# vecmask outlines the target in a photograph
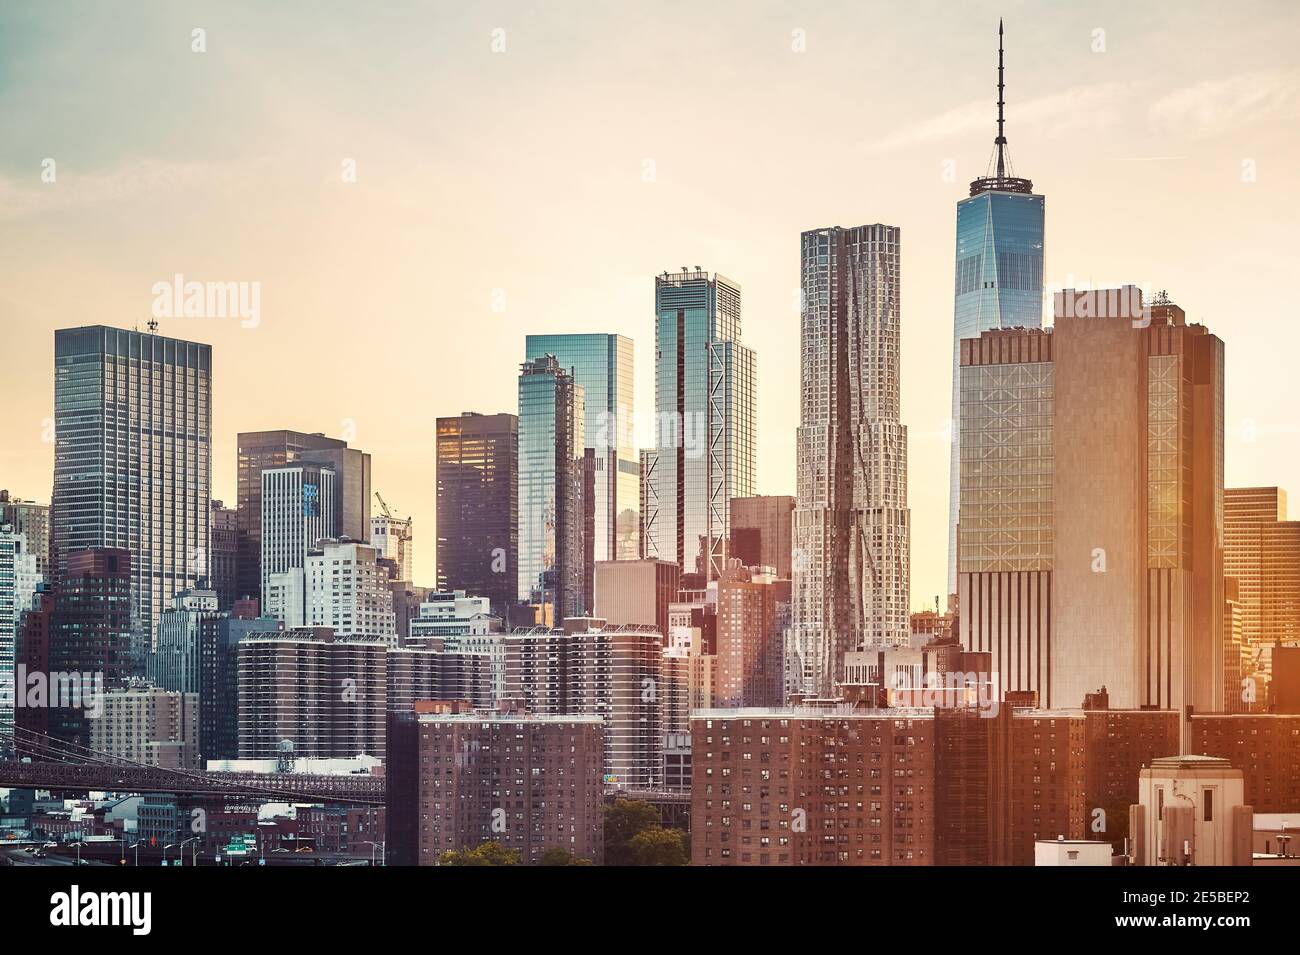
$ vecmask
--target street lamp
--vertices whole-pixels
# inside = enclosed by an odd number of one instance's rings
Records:
[[[371,862],[373,868],[375,860],[374,857],[375,847],[379,847],[381,855],[380,867],[386,866],[386,841],[375,842],[371,841],[363,841],[363,844],[368,844],[372,846],[372,857]]]
[[[77,855],[76,864],[79,868],[81,865],[81,849],[86,843],[79,841],[73,844],[77,851]]]
[[[200,838],[196,836],[186,840],[179,844],[179,853],[178,853],[181,864],[183,867],[183,852],[184,846],[190,843],[195,843]],[[196,859],[197,847],[196,845],[192,852],[192,867],[196,866]]]
[[[171,848],[175,847],[175,844],[165,844],[163,850],[163,862],[164,868],[167,864],[167,851]]]

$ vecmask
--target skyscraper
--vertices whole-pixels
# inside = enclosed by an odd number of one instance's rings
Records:
[[[714,580],[725,566],[730,526],[730,500],[753,495],[755,472],[755,354],[741,342],[741,295],[739,286],[720,275],[698,269],[667,273],[655,277],[656,345],[656,447],[653,459],[653,491],[648,494],[645,557],[675,561],[685,573],[701,571]]]
[[[955,271],[948,564],[948,593],[956,593],[959,512],[960,416],[959,360],[961,340],[978,337],[984,330],[1016,327],[1041,328],[1044,253],[1044,197],[1033,193],[1032,180],[1014,177],[1005,132],[1002,26],[999,22],[998,109],[997,131],[990,171],[970,184],[970,195],[957,205]]]
[[[0,490],[0,525],[10,525],[14,532],[23,534],[26,539],[28,552],[35,556],[37,563],[37,571],[44,578],[49,579],[50,521],[49,506],[11,496],[9,490]]]
[[[1004,690],[1036,691],[1041,705],[1051,708],[1080,706],[1086,695],[1105,685],[1112,707],[1217,711],[1223,700],[1223,343],[1203,326],[1186,324],[1183,310],[1166,299],[1143,305],[1140,291],[1130,285],[1122,290],[1059,293],[1054,328],[993,330],[961,343],[961,504],[963,516],[959,556],[960,637],[967,650],[989,652]]]
[[[141,632],[151,634],[158,617],[178,592],[197,587],[208,578],[211,493],[211,349],[210,345],[102,326],[88,326],[55,331],[55,455],[53,505],[53,572],[57,583],[66,572],[71,553],[86,548],[124,548],[130,555],[134,609]]]
[[[797,502],[794,514],[793,607],[789,658],[798,669],[793,682],[805,692],[829,695],[842,675],[844,654],[870,645],[905,645],[909,638],[910,513],[907,507],[907,431],[900,421],[899,336],[899,228],[876,224],[847,229],[836,227],[807,231],[801,237],[802,336],[801,423],[797,433]]]
[[[732,556],[738,558],[746,567],[772,567],[779,578],[790,580],[793,548],[792,539],[792,519],[796,502],[792,495],[760,496],[733,498],[730,504],[731,524],[730,550]]]
[[[1278,643],[1293,643],[1300,639],[1300,521],[1287,520],[1286,493],[1277,487],[1227,488],[1224,493],[1225,576],[1237,579],[1243,645],[1253,661],[1257,659],[1261,668],[1271,667],[1271,648]]]
[[[268,431],[240,433],[237,437],[238,456],[237,473],[237,494],[238,528],[240,537],[238,597],[260,597],[263,577],[260,564],[261,554],[261,471],[298,463],[309,452],[347,448],[346,441],[330,438],[320,433],[310,434],[289,430]],[[366,465],[367,485],[369,471]]]
[[[530,335],[526,338],[525,361],[533,361],[551,353],[572,376],[585,393],[585,442],[595,452],[594,495],[585,504],[595,529],[589,549],[592,561],[637,559],[640,549],[639,478],[640,466],[636,449],[632,446],[633,398],[633,340],[616,334],[582,334]]]
[[[260,563],[262,578],[260,590],[265,596],[271,577],[295,569],[305,568],[307,555],[323,539],[336,537],[337,522],[335,484],[337,476],[330,467],[311,463],[303,463],[298,465],[264,469],[261,473],[261,554]]]
[[[551,354],[522,365],[519,379],[518,574],[517,601],[534,606],[539,624],[558,625],[566,617],[585,614],[584,589],[583,505],[584,390]]]
[[[437,484],[436,527],[437,588],[441,591],[462,590],[466,593],[489,598],[495,611],[503,616],[517,596],[518,520],[518,416],[511,414],[480,414],[466,411],[463,415],[437,418],[436,478]]]

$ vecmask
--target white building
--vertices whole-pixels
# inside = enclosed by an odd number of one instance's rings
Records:
[[[15,695],[14,689],[17,636],[23,613],[31,608],[37,585],[41,581],[37,556],[29,550],[26,535],[7,525],[0,526],[0,751],[6,747],[5,737],[13,731]]]
[[[1244,802],[1244,774],[1224,758],[1187,755],[1158,758],[1139,772],[1139,803],[1130,808],[1131,857],[1135,865],[1248,865],[1252,864],[1253,812]]]
[[[1055,840],[1035,840],[1035,866],[1110,866],[1114,864],[1112,856],[1113,850],[1109,841],[1077,840],[1069,840],[1062,838]]]
[[[322,539],[336,537],[335,484],[336,477],[333,469],[317,464],[305,464],[267,469],[261,473],[261,557],[262,593],[267,594],[270,576],[295,568],[305,568],[307,554]]]
[[[318,549],[308,552],[303,580],[305,627],[331,627],[336,637],[358,637],[382,641],[395,649],[398,644],[395,615],[387,576],[377,563],[375,547],[349,540],[320,540]]]
[[[444,651],[485,654],[491,659],[492,691],[493,703],[502,698],[505,684],[505,635],[499,631],[500,619],[491,614],[489,598],[469,596],[462,590],[431,593],[421,604],[419,616],[410,621],[409,645],[435,645],[432,641],[440,641]]]
[[[370,543],[376,550],[379,557],[392,560],[396,563],[398,570],[397,580],[412,582],[413,564],[413,526],[411,518],[400,519],[386,514],[379,514],[371,516],[370,525]]]
[[[900,379],[899,228],[876,224],[850,228],[831,227],[804,232],[801,238],[801,414],[797,437],[797,495],[793,532],[792,624],[786,654],[796,671],[790,682],[799,691],[829,696],[842,676],[845,653],[885,645],[906,646],[910,639],[910,513],[907,506],[907,430],[900,422]]]

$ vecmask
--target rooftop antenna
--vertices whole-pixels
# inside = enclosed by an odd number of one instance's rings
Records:
[[[999,23],[998,102],[998,134],[995,140],[997,151],[996,178],[1001,179],[1005,178],[1005,169],[1004,150],[1007,142],[1004,132],[1004,99],[1003,22],[1000,17]]]
[[[158,327],[158,323],[156,319],[152,317],[147,324],[147,326],[151,335],[156,334]]]

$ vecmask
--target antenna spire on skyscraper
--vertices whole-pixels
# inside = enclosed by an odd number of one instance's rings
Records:
[[[998,134],[995,141],[997,153],[996,175],[999,180],[1005,178],[1005,146],[1007,142],[1004,131],[1004,108],[1005,104],[1004,95],[1004,77],[1003,22],[1000,17],[999,22],[998,79]]]

